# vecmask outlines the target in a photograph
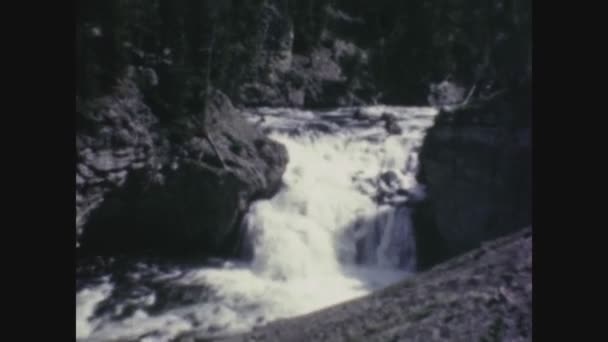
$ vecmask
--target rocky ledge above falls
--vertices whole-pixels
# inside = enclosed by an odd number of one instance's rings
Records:
[[[221,255],[231,251],[236,246],[239,220],[251,201],[257,198],[270,196],[278,190],[288,157],[285,147],[267,138],[258,129],[247,123],[233,107],[227,97],[219,92],[214,93],[203,124],[210,139],[202,133],[201,125],[190,117],[184,117],[169,123],[161,123],[146,104],[137,86],[131,80],[123,80],[111,94],[88,102],[77,110],[76,218],[77,234],[82,252],[96,254],[126,253],[183,256],[194,254]]]
[[[477,249],[441,264],[427,271],[368,296],[300,317],[273,322],[244,335],[213,339],[205,336],[208,332],[188,332],[175,340],[182,342],[207,341],[240,342],[255,341],[447,341],[532,341],[532,231],[529,227],[514,234],[485,244]]]

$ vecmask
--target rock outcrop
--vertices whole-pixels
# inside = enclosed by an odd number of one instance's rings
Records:
[[[368,296],[300,317],[276,321],[243,335],[213,339],[201,337],[207,333],[189,332],[175,340],[182,342],[207,341],[211,340],[224,342],[255,341],[425,341],[532,341],[532,229],[528,227],[512,235],[490,242],[475,250],[441,264],[427,271]]]
[[[427,132],[420,154],[420,180],[427,185],[428,200],[420,206],[417,215],[417,230],[421,240],[418,245],[421,250],[423,267],[442,259],[477,247],[481,242],[507,234],[531,223],[532,186],[531,181],[531,116],[530,89],[523,86],[485,102],[479,102],[451,111],[443,110],[436,119],[435,125]]]
[[[157,118],[146,104],[136,84],[127,78],[117,86],[112,94],[90,101],[79,109],[78,115],[76,181],[76,217],[77,235],[84,251],[96,253],[126,253],[185,256],[190,254],[211,255],[225,255],[237,247],[239,220],[252,200],[273,195],[278,190],[287,161],[287,152],[283,146],[265,137],[261,131],[246,122],[232,106],[227,97],[219,92],[214,93],[208,106],[205,122],[198,122],[196,117],[183,117],[169,124],[160,125]]]

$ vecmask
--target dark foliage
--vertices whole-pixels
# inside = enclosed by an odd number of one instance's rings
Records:
[[[204,105],[205,93],[211,86],[221,89],[234,99],[243,80],[257,79],[266,76],[273,60],[263,58],[264,51],[276,50],[280,40],[269,38],[281,31],[293,32],[292,53],[307,56],[316,48],[331,45],[336,38],[351,41],[370,52],[371,77],[374,84],[384,94],[383,101],[391,103],[419,103],[425,101],[429,83],[449,77],[480,90],[500,89],[531,80],[531,2],[521,0],[472,1],[456,0],[395,1],[331,0],[257,0],[253,1],[219,0],[87,0],[79,2],[77,21],[77,88],[79,98],[91,97],[107,91],[128,65],[154,71],[159,87],[152,87],[146,94],[156,113],[164,118],[199,112]],[[283,19],[282,28],[277,26],[277,16]]]

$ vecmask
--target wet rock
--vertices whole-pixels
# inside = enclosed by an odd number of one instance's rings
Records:
[[[393,122],[387,122],[385,125],[386,132],[392,135],[398,135],[402,134],[402,129],[397,123]]]
[[[402,129],[398,124],[397,118],[394,114],[386,112],[385,112],[381,114],[380,120],[384,121],[384,127],[388,134],[394,135],[398,135],[402,133]]]
[[[383,112],[380,117],[380,119],[386,122],[389,121],[396,121],[397,119],[395,115],[395,114],[387,112]]]
[[[428,200],[432,209],[432,224],[438,235],[452,255],[467,251],[483,242],[509,233],[531,222],[531,145],[528,122],[518,117],[530,116],[531,107],[517,105],[514,92],[490,101],[461,108],[453,113],[440,112],[434,126],[428,130],[419,155],[422,183],[427,185]],[[476,118],[483,118],[487,123],[483,125],[475,124]],[[445,120],[445,116],[454,116],[454,121]]]
[[[111,96],[97,100],[95,114],[104,126],[95,132],[104,132],[99,135],[82,132],[77,134],[88,135],[94,144],[99,145],[97,149],[83,148],[78,158],[83,162],[77,165],[77,173],[90,176],[77,178],[81,185],[77,190],[77,197],[82,198],[77,205],[77,233],[82,249],[89,253],[108,254],[118,253],[181,256],[194,254],[211,255],[224,255],[234,251],[238,238],[238,223],[251,201],[270,196],[278,191],[287,161],[287,153],[285,147],[269,139],[259,130],[246,122],[223,93],[215,92],[211,98],[207,119],[210,140],[202,137],[199,126],[193,122],[183,122],[181,126],[160,127],[138,91],[131,89],[134,85],[127,82],[130,91],[119,92],[120,102]],[[128,146],[114,144],[115,140],[107,139],[107,135],[136,128],[139,138],[130,140]],[[141,142],[155,142],[152,146]]]
[[[363,113],[363,111],[359,108],[355,110],[353,114],[353,118],[356,120],[365,120],[369,119],[369,117]]]
[[[386,172],[385,172],[380,175],[379,178],[386,186],[390,187],[394,187],[399,186],[399,178],[397,174],[393,171],[391,170]]]
[[[306,124],[305,129],[308,130],[317,131],[323,133],[331,133],[335,132],[339,130],[339,127],[330,123],[326,122],[318,121],[320,122],[313,122]]]

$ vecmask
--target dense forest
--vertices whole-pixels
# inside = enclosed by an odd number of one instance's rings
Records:
[[[203,106],[205,92],[211,88],[221,89],[237,104],[268,104],[270,98],[279,97],[278,104],[310,107],[372,102],[416,104],[425,103],[430,83],[447,79],[459,82],[479,96],[531,82],[531,2],[518,0],[476,1],[401,1],[321,0],[299,1],[280,0],[224,1],[117,0],[103,1],[87,0],[78,3],[77,42],[77,97],[82,100],[108,90],[114,82],[129,70],[138,74],[154,112],[164,118],[199,112]],[[324,64],[316,68],[315,59],[320,59]],[[340,104],[339,97],[349,98]],[[333,63],[339,70],[331,69]]]

